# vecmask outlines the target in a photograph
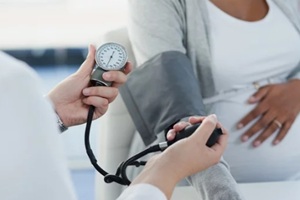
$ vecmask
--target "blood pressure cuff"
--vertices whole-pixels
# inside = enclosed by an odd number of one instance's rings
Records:
[[[185,54],[175,51],[171,51],[162,53],[154,57],[132,72],[128,77],[127,83],[120,88],[120,92],[133,121],[145,144],[148,145],[156,139],[156,135],[174,124],[184,117],[195,115],[205,115],[205,111],[201,95],[199,84],[194,74],[191,63]]]

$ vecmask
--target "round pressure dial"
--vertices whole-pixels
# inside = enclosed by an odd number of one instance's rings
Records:
[[[118,70],[122,69],[125,65],[127,61],[127,54],[125,49],[122,45],[115,43],[106,43],[99,47],[96,52],[96,57],[95,59],[98,66],[105,70]]]

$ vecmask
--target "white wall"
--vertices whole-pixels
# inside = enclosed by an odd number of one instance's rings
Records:
[[[0,0],[0,29],[1,33],[0,42],[0,48],[5,49],[33,48],[56,47],[84,47],[91,43],[97,43],[100,35],[106,31],[126,24],[127,18],[127,0]]]

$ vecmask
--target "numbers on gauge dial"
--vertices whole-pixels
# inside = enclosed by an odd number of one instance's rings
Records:
[[[123,68],[126,63],[127,59],[127,55],[125,50],[121,45],[114,43],[108,43],[103,45],[99,48],[98,49],[96,53],[96,61],[98,65],[102,68],[106,70],[118,70],[122,68]]]

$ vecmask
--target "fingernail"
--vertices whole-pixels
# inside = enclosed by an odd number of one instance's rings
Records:
[[[275,145],[279,144],[280,141],[278,140],[276,140],[272,143]]]
[[[242,136],[242,141],[245,142],[250,138],[246,135],[244,136]]]
[[[111,74],[107,73],[109,72],[104,72],[106,73],[103,73],[103,77],[106,79],[110,79],[111,78]]]
[[[91,90],[87,88],[83,90],[83,94],[86,95],[88,95],[90,91]]]
[[[90,51],[93,47],[94,49],[96,45],[92,44],[89,44],[89,49]]]
[[[183,122],[179,122],[178,125],[183,126],[181,125],[186,125],[187,122],[181,121]]]
[[[255,141],[253,145],[256,147],[257,147],[262,143],[259,141]]]
[[[195,120],[197,118],[195,117],[189,117],[188,121],[189,120],[190,121],[191,120]]]
[[[167,138],[170,139],[170,137],[174,134],[175,134],[174,130],[169,130],[167,134]]]
[[[237,126],[238,129],[240,129],[244,127],[245,126],[241,123],[240,122]]]
[[[248,102],[255,102],[256,100],[257,99],[253,96],[251,96],[248,100]]]
[[[217,119],[217,115],[216,114],[212,114],[213,117]]]

